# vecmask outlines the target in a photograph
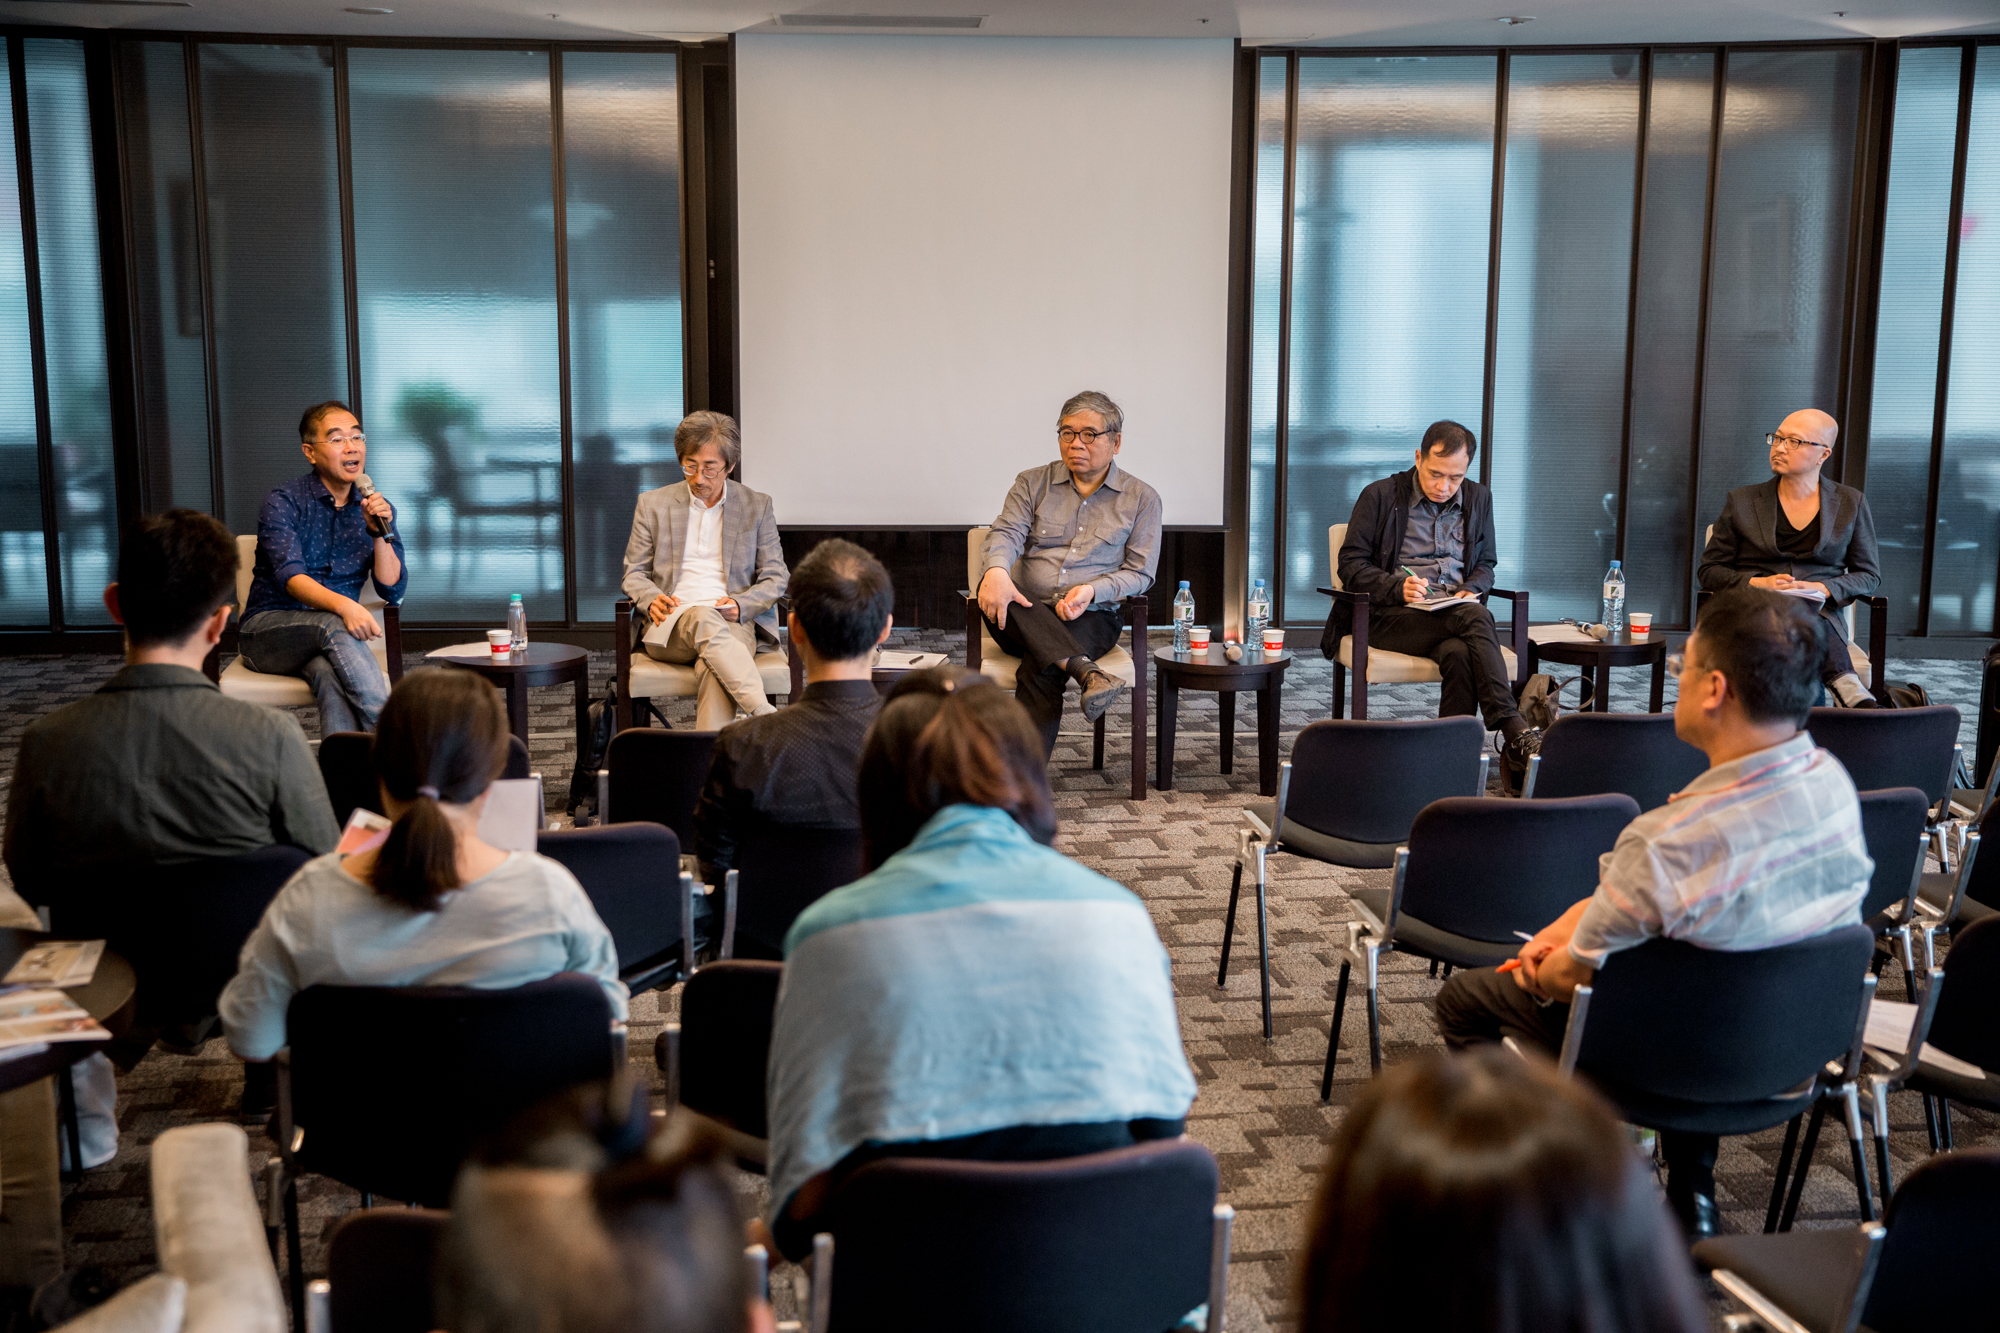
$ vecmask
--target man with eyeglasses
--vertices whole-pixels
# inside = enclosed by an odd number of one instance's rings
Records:
[[[1122,412],[1105,394],[1086,390],[1065,402],[1056,425],[1060,459],[1019,473],[985,542],[976,600],[997,645],[1023,662],[1016,675],[1016,695],[1040,730],[1046,753],[1053,750],[1069,679],[1082,688],[1082,713],[1093,724],[1123,693],[1126,685],[1098,666],[1096,658],[1116,644],[1120,627],[1118,608],[1124,598],[1145,592],[1154,581],[1161,539],[1162,503],[1155,490],[1114,463],[1121,446]]]
[[[765,694],[755,657],[759,641],[777,644],[776,604],[789,582],[770,498],[728,478],[741,456],[738,424],[726,414],[701,410],[683,419],[673,437],[684,480],[640,495],[624,560],[623,590],[650,619],[643,649],[656,660],[695,667],[697,682],[696,728],[716,732],[742,714],[756,716],[774,711]]]
[[[1856,599],[1872,595],[1880,584],[1880,566],[1875,532],[1867,500],[1860,491],[1823,478],[1820,472],[1838,437],[1838,425],[1828,413],[1809,408],[1789,414],[1766,439],[1772,479],[1731,491],[1710,535],[1697,572],[1701,587],[1714,592],[1745,585],[1804,599],[1815,606],[1828,626],[1827,651],[1819,672],[1823,685],[1842,707],[1879,707],[1856,671],[1840,611]]]
[[[311,685],[321,713],[322,732],[373,731],[390,683],[367,644],[383,631],[357,599],[369,578],[387,603],[400,603],[409,577],[392,505],[376,491],[356,489],[366,464],[366,438],[355,415],[342,402],[329,401],[307,408],[300,421],[301,450],[313,470],[270,491],[260,512],[253,578],[240,629],[239,650],[250,669],[266,674],[300,676]]]

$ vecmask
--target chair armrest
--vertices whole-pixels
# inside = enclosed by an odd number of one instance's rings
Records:
[[[187,1283],[184,1329],[279,1328],[284,1324],[284,1301],[269,1251],[247,1161],[249,1144],[243,1131],[235,1125],[213,1123],[178,1127],[161,1135],[154,1147],[151,1172],[158,1255],[163,1271]]]
[[[1126,599],[1127,607],[1127,617],[1133,631],[1135,640],[1134,653],[1136,657],[1142,651],[1149,622],[1149,597],[1145,594],[1134,594]]]
[[[383,622],[388,676],[392,686],[401,680],[403,674],[402,647],[399,604],[386,604],[383,609]]]
[[[723,927],[717,956],[722,959],[733,958],[733,948],[737,922],[739,874],[737,868],[731,868],[724,874],[723,889]]]
[[[682,941],[683,982],[692,974],[694,967],[694,947],[692,938],[694,882],[692,874],[682,870],[679,875],[679,906]]]
[[[1530,593],[1525,590],[1509,590],[1495,587],[1487,595],[1508,599],[1512,604],[1509,646],[1515,655],[1516,663],[1515,685],[1517,690],[1526,683],[1530,640],[1528,634]]]
[[[683,1026],[678,1023],[668,1023],[655,1041],[655,1061],[665,1083],[665,1106],[670,1111],[679,1105],[680,1046]]]
[[[965,601],[966,613],[966,667],[973,672],[978,672],[981,667],[982,655],[981,648],[983,629],[983,618],[975,597],[967,592]]]
[[[1872,596],[1865,599],[1869,609],[1869,657],[1871,670],[1868,685],[1871,693],[1880,701],[1885,701],[1886,646],[1888,613],[1888,599],[1882,596]]]
[[[616,730],[629,729],[633,724],[633,709],[630,679],[630,646],[634,602],[629,598],[619,598],[614,605],[614,624],[613,661],[616,692]],[[604,812],[600,810],[600,819]]]
[[[1365,595],[1349,589],[1336,589],[1328,587],[1321,587],[1316,590],[1322,595],[1351,604],[1367,604],[1368,599]]]

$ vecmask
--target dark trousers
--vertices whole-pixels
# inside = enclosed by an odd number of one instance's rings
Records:
[[[1004,630],[987,618],[987,630],[1005,653],[1022,659],[1016,678],[1016,695],[1043,736],[1045,754],[1053,751],[1069,677],[1065,669],[1055,664],[1080,654],[1094,659],[1117,644],[1121,621],[1115,609],[1095,606],[1072,621],[1063,621],[1047,603],[1009,606]]]
[[[1445,982],[1434,1003],[1440,1032],[1449,1049],[1462,1050],[1475,1045],[1497,1043],[1507,1036],[1553,1057],[1560,1050],[1570,1010],[1566,1003],[1543,1004],[1515,983],[1514,974],[1485,968],[1457,971]],[[1658,1135],[1669,1173],[1668,1196],[1679,1207],[1685,1208],[1688,1196],[1699,1194],[1713,1198],[1715,1186],[1713,1171],[1720,1143],[1716,1135],[1663,1130]]]
[[[1823,683],[1830,686],[1839,676],[1855,672],[1843,617],[1828,604],[1822,609],[1821,618],[1826,627],[1827,649],[1820,672]]]
[[[1478,603],[1468,603],[1433,612],[1397,606],[1369,608],[1368,646],[1431,659],[1437,663],[1442,677],[1440,717],[1482,714],[1488,730],[1500,731],[1507,720],[1519,715],[1492,614]]]

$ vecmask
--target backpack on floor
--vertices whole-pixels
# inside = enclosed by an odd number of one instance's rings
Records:
[[[1589,681],[1581,675],[1560,682],[1548,674],[1536,673],[1523,685],[1518,705],[1520,714],[1530,727],[1546,731],[1562,713],[1561,692],[1573,683],[1579,686],[1576,712],[1588,706],[1592,687]]]
[[[597,810],[597,773],[603,766],[609,743],[616,729],[617,691],[615,681],[602,699],[589,705],[585,741],[587,749],[579,754],[570,785],[567,804],[568,813],[578,828],[601,822],[604,812]]]

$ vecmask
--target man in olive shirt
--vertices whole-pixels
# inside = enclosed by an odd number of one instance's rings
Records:
[[[237,855],[283,841],[323,854],[338,840],[332,809],[301,728],[289,714],[225,697],[200,669],[227,624],[238,564],[235,542],[220,522],[193,511],[177,510],[131,524],[121,538],[116,583],[107,588],[104,601],[126,632],[126,665],[99,690],[32,723],[22,736],[0,849],[18,892],[30,903],[59,905],[88,921],[94,891],[108,904],[147,867]],[[62,1257],[53,1082],[46,1079],[0,1096],[0,1287],[38,1284],[61,1271]],[[85,1165],[106,1160],[116,1149],[115,1082],[101,1053],[77,1066],[80,1117],[86,1131]],[[151,1045],[146,1033],[122,1044],[127,1068]]]

